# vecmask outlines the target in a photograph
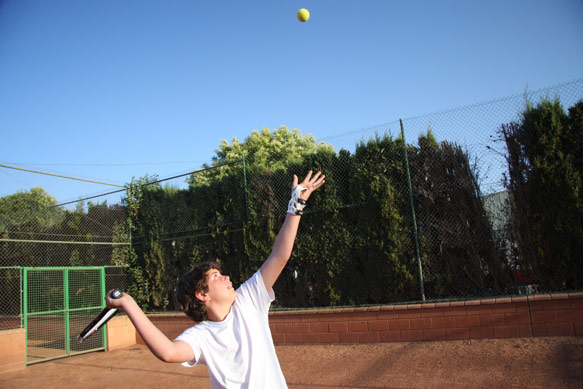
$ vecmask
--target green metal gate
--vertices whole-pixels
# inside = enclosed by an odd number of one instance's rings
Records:
[[[97,333],[81,343],[76,340],[77,334],[104,308],[105,282],[105,267],[24,267],[23,272],[23,296],[22,301],[23,323],[26,333],[26,363],[30,364],[92,351],[106,349],[106,331],[105,326]]]

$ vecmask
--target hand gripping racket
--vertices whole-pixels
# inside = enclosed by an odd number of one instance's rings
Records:
[[[85,327],[77,337],[77,340],[81,343],[96,332],[105,324],[117,313],[118,309],[104,308],[93,320],[89,325]],[[119,289],[115,289],[110,293],[110,297],[114,299],[119,299],[123,293]]]

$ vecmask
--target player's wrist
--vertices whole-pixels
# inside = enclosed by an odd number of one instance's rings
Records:
[[[121,297],[117,299],[108,299],[107,303],[108,307],[112,308],[123,309],[125,310],[127,306],[133,302],[134,302],[133,298],[129,295],[127,293],[123,293]]]
[[[291,198],[288,204],[288,208],[287,213],[294,215],[302,216],[303,212],[306,205],[306,199],[301,198],[301,193],[305,191],[307,188],[298,185],[292,192]]]
[[[124,308],[130,305],[137,305],[137,304],[130,294],[126,294],[124,292],[124,294],[121,299],[121,307],[119,308],[126,309]]]

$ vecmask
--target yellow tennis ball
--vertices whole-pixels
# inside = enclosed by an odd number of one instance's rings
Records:
[[[307,9],[303,8],[301,8],[297,13],[297,17],[300,22],[305,22],[309,19],[310,15],[309,11]]]

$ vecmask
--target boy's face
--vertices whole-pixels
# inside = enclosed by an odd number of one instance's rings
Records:
[[[227,303],[231,304],[234,303],[236,296],[236,292],[228,276],[221,275],[218,269],[211,269],[206,273],[208,289],[206,295],[210,298],[209,301],[222,304]]]

